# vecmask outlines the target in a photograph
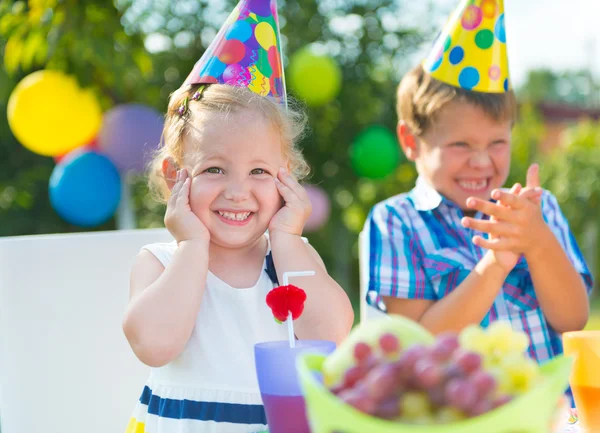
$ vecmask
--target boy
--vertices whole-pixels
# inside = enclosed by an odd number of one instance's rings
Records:
[[[540,362],[562,353],[560,333],[583,328],[588,318],[588,293],[592,286],[591,276],[554,196],[540,188],[537,164],[529,169],[525,189],[518,184],[509,191],[501,189],[509,174],[511,130],[516,114],[515,96],[509,88],[502,1],[463,1],[434,46],[431,57],[404,77],[398,89],[398,139],[408,159],[415,162],[419,177],[413,190],[386,200],[373,208],[365,225],[370,247],[369,303],[386,308],[388,313],[405,315],[436,333],[451,330],[459,331],[470,324],[486,325],[495,320],[511,321],[513,328],[524,331],[530,338],[529,356]],[[483,40],[492,33],[493,41]]]

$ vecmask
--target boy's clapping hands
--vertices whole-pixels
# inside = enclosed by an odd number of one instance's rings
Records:
[[[497,258],[504,267],[512,269],[522,254],[527,255],[533,252],[540,243],[539,241],[543,236],[547,236],[550,230],[546,224],[540,207],[542,192],[539,180],[539,167],[535,164],[528,169],[526,187],[524,188],[519,184],[515,184],[510,191],[494,190],[492,196],[496,203],[471,197],[467,201],[467,206],[475,211],[479,211],[490,216],[490,220],[482,220],[469,217],[463,218],[462,223],[464,227],[489,234],[488,238],[479,235],[473,236],[473,241],[476,245],[493,251],[497,254],[501,253]]]

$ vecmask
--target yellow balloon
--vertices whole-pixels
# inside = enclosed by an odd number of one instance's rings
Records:
[[[9,99],[7,111],[9,125],[13,133],[23,146],[36,153],[46,156],[57,156],[62,155],[82,145],[89,143],[96,135],[101,125],[102,115],[99,104],[92,92],[81,89],[75,79],[58,71],[43,70],[32,73],[19,82],[13,91]]]
[[[248,84],[248,89],[257,94],[261,96],[267,96],[270,91],[270,80],[263,75],[258,69],[255,64],[248,69],[251,76],[251,81],[249,85]]]
[[[266,50],[275,45],[276,43],[276,36],[273,27],[269,23],[265,22],[261,22],[256,26],[255,31],[255,36],[258,43]]]

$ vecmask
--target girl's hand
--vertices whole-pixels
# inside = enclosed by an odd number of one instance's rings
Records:
[[[210,235],[207,229],[197,216],[191,210],[189,197],[190,193],[191,179],[188,174],[186,169],[182,169],[177,172],[176,181],[167,204],[166,214],[164,219],[165,225],[178,243],[190,240],[200,240],[208,243],[210,239]]]
[[[294,235],[301,235],[305,224],[312,211],[311,203],[305,190],[293,177],[288,171],[280,167],[277,176],[274,180],[277,188],[284,201],[283,207],[275,214],[271,220],[268,228],[270,233],[282,232]]]

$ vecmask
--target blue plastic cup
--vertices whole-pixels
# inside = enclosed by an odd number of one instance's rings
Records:
[[[295,348],[290,348],[288,341],[278,341],[255,344],[255,359],[258,382],[267,418],[270,433],[310,433],[306,412],[306,409],[296,370],[296,361],[298,354],[310,352],[324,354],[331,354],[335,349],[335,342],[320,340],[297,340]]]

